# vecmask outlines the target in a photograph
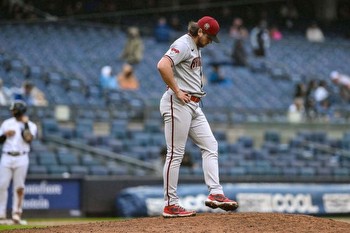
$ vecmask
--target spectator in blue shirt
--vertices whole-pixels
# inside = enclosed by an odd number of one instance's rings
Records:
[[[117,89],[117,81],[115,75],[112,74],[112,67],[110,66],[105,66],[101,69],[100,80],[100,84],[102,89],[105,90]]]
[[[165,17],[162,17],[158,19],[158,22],[155,28],[154,35],[157,42],[169,42],[171,31],[171,27],[169,26]]]
[[[29,106],[46,106],[49,104],[47,100],[43,91],[42,91],[29,81],[25,81],[22,85],[22,87],[21,88],[17,88],[15,87],[11,88],[14,101],[15,100],[22,100]]]
[[[232,83],[230,80],[226,79],[226,78],[222,72],[221,72],[219,64],[212,64],[212,70],[210,74],[209,75],[209,83],[212,84],[218,84],[226,86],[231,85]]]

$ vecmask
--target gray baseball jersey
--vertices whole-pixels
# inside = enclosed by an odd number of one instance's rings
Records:
[[[185,34],[174,42],[164,56],[168,56],[172,60],[174,67],[174,77],[180,89],[188,93],[198,97],[201,97],[205,95],[205,93],[202,88],[203,88],[203,80],[201,58],[201,51],[198,49],[191,36],[187,34]]]

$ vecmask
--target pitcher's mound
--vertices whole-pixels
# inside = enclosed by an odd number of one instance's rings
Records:
[[[139,218],[117,221],[96,222],[81,224],[53,226],[39,229],[12,230],[11,233],[22,232],[31,233],[35,232],[56,233],[79,232],[79,233],[88,232],[100,232],[107,233],[126,232],[130,233],[153,232],[172,232],[195,233],[203,232],[222,233],[220,232],[249,233],[285,232],[292,233],[350,233],[350,223],[305,215],[269,213],[203,213],[193,217],[174,218],[152,217]]]

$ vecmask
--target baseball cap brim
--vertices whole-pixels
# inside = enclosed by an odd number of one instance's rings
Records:
[[[208,37],[213,41],[217,43],[220,43],[220,41],[216,35],[209,35],[208,33]]]

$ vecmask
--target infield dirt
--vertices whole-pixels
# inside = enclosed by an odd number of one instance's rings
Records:
[[[125,232],[130,233],[153,232],[171,232],[194,233],[219,233],[223,232],[227,233],[231,232],[238,233],[276,233],[280,232],[293,233],[350,233],[350,223],[343,222],[330,219],[323,218],[305,215],[270,213],[203,213],[193,217],[177,218],[150,217],[113,221],[94,222],[81,224],[82,223],[55,226],[51,226],[43,228],[21,229],[1,232],[24,233],[34,233],[38,232],[53,233],[83,233],[87,232],[92,233],[98,232],[99,233]]]

